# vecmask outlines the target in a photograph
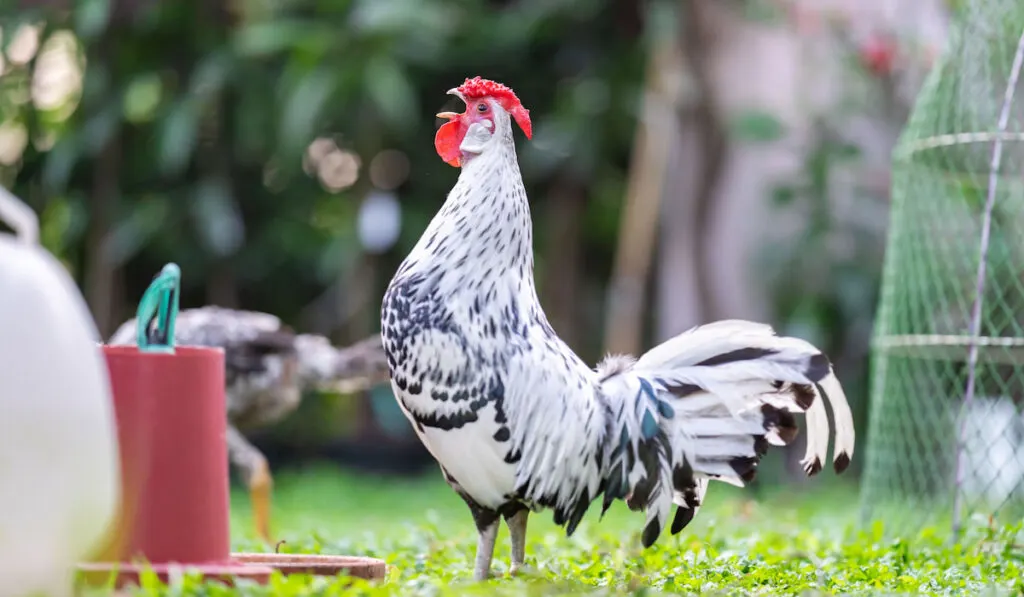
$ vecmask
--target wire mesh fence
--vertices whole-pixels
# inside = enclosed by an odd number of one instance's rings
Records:
[[[881,519],[898,532],[917,529],[926,524],[949,523],[955,536],[968,515],[1018,516],[1024,514],[1024,203],[1024,83],[1020,76],[1024,54],[1024,3],[1019,0],[969,0],[951,30],[950,42],[927,80],[894,154],[891,221],[872,355],[872,409],[861,501],[865,515]]]

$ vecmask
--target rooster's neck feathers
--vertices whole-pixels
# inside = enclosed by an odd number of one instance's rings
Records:
[[[480,153],[466,158],[457,183],[404,264],[402,271],[414,269],[430,269],[438,276],[449,278],[454,288],[465,288],[468,283],[475,292],[486,281],[507,277],[512,272],[526,284],[533,285],[532,230],[529,207],[517,160],[509,118],[499,107],[495,107],[495,133],[483,146]]]

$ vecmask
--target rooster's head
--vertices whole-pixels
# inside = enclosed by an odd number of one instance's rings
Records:
[[[533,133],[528,110],[524,108],[513,91],[504,85],[478,77],[466,80],[461,86],[451,89],[448,93],[457,96],[466,103],[466,110],[461,114],[450,112],[438,113],[437,117],[449,120],[436,132],[435,147],[440,157],[447,163],[456,167],[463,165],[465,155],[479,154],[486,146],[500,126],[509,126],[509,118],[514,119],[529,139]]]

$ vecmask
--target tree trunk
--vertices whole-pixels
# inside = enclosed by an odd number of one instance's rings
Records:
[[[371,394],[369,390],[358,392],[356,417],[358,422],[354,440],[361,444],[370,444],[389,441],[389,437],[379,425],[373,410]],[[367,300],[360,307],[354,317],[349,317],[345,325],[346,335],[346,344],[366,337],[372,332],[368,323],[371,319],[370,309],[379,314],[379,304]],[[380,259],[376,255],[365,254],[358,265],[349,274],[344,288],[352,288],[358,285],[375,288]],[[338,294],[342,301],[337,310],[343,315],[352,310],[348,303],[351,299],[346,291]]]
[[[206,304],[235,309],[240,308],[237,282],[229,259],[218,259],[211,269],[211,274],[206,289]]]
[[[679,55],[675,40],[670,38],[659,42],[650,55],[646,76],[643,107],[636,131],[625,206],[609,292],[605,332],[605,352],[637,354],[642,346],[643,317],[645,302],[645,287],[651,266],[661,199],[669,164],[668,158],[674,126],[674,104],[670,82],[673,73],[679,70]]]
[[[234,120],[230,111],[233,104],[230,89],[221,89],[211,101],[211,110],[205,120],[205,133],[210,136],[201,146],[201,162],[209,166],[209,175],[224,182],[230,202],[237,204],[238,194],[234,169],[236,162],[234,158],[232,141],[234,134],[232,127]],[[239,290],[233,266],[240,245],[233,253],[215,256],[206,288],[207,303],[228,308],[239,308]],[[218,26],[223,27],[225,40],[228,36],[229,16],[223,3],[213,17],[217,20]],[[245,235],[250,231],[243,229]]]
[[[109,256],[106,248],[117,198],[120,164],[120,143],[116,132],[99,156],[94,173],[94,178],[89,203],[89,220],[86,238],[86,267],[84,284],[85,296],[102,337],[107,337],[113,330],[113,287],[115,267]]]
[[[708,254],[709,233],[714,212],[716,190],[723,171],[727,146],[725,127],[718,103],[720,98],[711,79],[709,57],[715,52],[706,0],[682,0],[679,13],[680,43],[690,86],[685,101],[676,102],[675,125],[678,131],[671,136],[671,167],[665,187],[661,223],[656,336],[660,342],[694,325],[720,317],[713,270],[715,264]]]
[[[680,14],[680,25],[683,50],[698,97],[694,106],[679,111],[680,123],[688,122],[694,127],[693,134],[702,151],[701,167],[694,182],[693,207],[696,232],[691,238],[700,316],[704,322],[720,318],[715,288],[709,270],[707,237],[715,203],[715,196],[724,167],[727,141],[725,127],[718,103],[718,95],[712,83],[710,69],[704,49],[712,47],[707,10],[708,0],[684,0]]]
[[[564,176],[556,181],[546,202],[547,212],[545,219],[547,227],[545,270],[542,285],[545,309],[555,330],[571,347],[581,347],[578,326],[580,311],[579,291],[582,283],[582,219],[586,205],[586,190],[576,181]]]
[[[89,197],[89,215],[86,235],[84,284],[84,296],[89,306],[101,337],[106,339],[114,330],[114,287],[116,266],[111,259],[107,246],[120,190],[121,148],[120,122],[97,155],[93,171],[92,187]],[[98,42],[91,58],[97,63],[109,65],[116,50],[115,42],[111,39],[104,39]],[[93,114],[103,107],[93,105],[88,107],[86,114]]]

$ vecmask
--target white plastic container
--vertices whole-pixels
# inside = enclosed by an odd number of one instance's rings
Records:
[[[37,244],[37,221],[31,210],[0,187],[0,218],[16,231],[16,236],[0,233],[0,597],[23,597],[32,593],[60,597],[71,595],[75,565],[99,548],[115,518],[120,492],[120,470],[115,421],[106,365],[98,346],[98,334],[81,294],[59,261]]]

